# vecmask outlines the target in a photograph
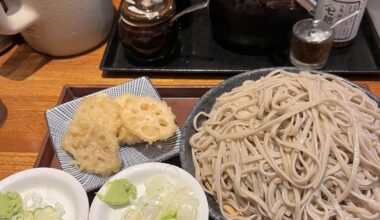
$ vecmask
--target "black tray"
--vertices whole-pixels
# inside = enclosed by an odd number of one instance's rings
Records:
[[[211,35],[209,18],[207,10],[195,12],[191,16],[191,24],[179,32],[179,40],[181,44],[180,54],[170,64],[159,67],[139,66],[135,66],[128,62],[123,53],[123,47],[118,37],[117,27],[116,23],[114,24],[108,40],[107,47],[100,65],[100,69],[104,71],[119,73],[136,73],[140,74],[155,73],[186,73],[203,74],[207,73],[212,74],[227,74],[232,75],[242,72],[259,68],[282,66],[292,66],[288,57],[288,50],[283,50],[255,55],[243,55],[232,52],[222,47],[214,41]],[[366,12],[363,18],[362,24],[352,45],[342,48],[333,48],[328,61],[323,71],[341,75],[356,74],[380,74],[380,39],[376,32],[371,19],[367,12]]]

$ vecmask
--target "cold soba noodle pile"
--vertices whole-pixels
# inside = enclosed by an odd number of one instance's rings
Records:
[[[221,95],[217,100],[209,114],[202,112],[194,118],[194,126],[198,132],[190,138],[196,172],[196,177],[206,191],[216,199],[224,216],[229,219],[327,219],[331,218],[344,219],[380,219],[380,110],[377,104],[360,90],[330,75],[314,75],[307,73],[295,74],[280,70],[276,70],[258,81],[247,81],[241,86]],[[204,117],[208,119],[197,129],[197,121]]]

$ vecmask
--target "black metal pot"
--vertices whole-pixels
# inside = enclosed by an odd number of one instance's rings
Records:
[[[286,1],[272,0],[210,0],[209,7],[209,13],[212,26],[212,33],[215,40],[225,47],[242,52],[247,52],[254,51],[258,49],[277,48],[284,48],[288,46],[289,42],[289,34],[293,24],[299,20],[310,16],[307,12],[293,0]]]

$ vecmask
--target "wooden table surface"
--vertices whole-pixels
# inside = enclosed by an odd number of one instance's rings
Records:
[[[114,85],[122,83],[139,76],[138,74],[134,75],[128,74],[110,75],[99,70],[99,66],[105,47],[104,43],[91,51],[81,55],[68,58],[54,58],[34,52],[30,47],[21,42],[0,56],[0,98],[6,106],[8,110],[8,115],[6,121],[0,129],[0,179],[1,179],[13,173],[32,167],[40,149],[45,135],[47,131],[44,115],[46,110],[55,106],[64,85]],[[157,74],[155,75],[149,75],[154,85],[214,85],[222,81],[226,77],[220,76],[199,76],[168,74]],[[380,77],[367,77],[362,77],[348,78],[360,84],[366,84],[374,94],[380,97]],[[115,6],[119,1],[115,0]]]

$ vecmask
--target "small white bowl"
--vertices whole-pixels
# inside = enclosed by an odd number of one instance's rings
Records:
[[[136,165],[132,167],[126,169],[113,176],[109,181],[124,178],[128,179],[131,183],[135,185],[137,189],[137,198],[142,195],[145,191],[144,182],[151,177],[157,175],[167,175],[172,176],[177,179],[181,182],[185,184],[194,192],[200,203],[198,210],[197,220],[208,220],[209,216],[207,199],[203,190],[199,183],[196,181],[194,177],[184,170],[176,166],[164,163],[157,163],[147,163]],[[126,207],[117,209],[112,208],[108,205],[99,199],[95,196],[90,209],[89,220],[120,219]],[[106,184],[104,184],[99,191],[104,194],[106,190]]]
[[[22,197],[31,192],[38,192],[42,197],[44,203],[55,205],[55,203],[61,204],[64,208],[65,213],[63,216],[63,220],[87,220],[89,209],[88,197],[82,185],[71,175],[61,170],[50,168],[35,168],[16,173],[6,178],[0,182],[0,192],[11,191],[17,191]]]

